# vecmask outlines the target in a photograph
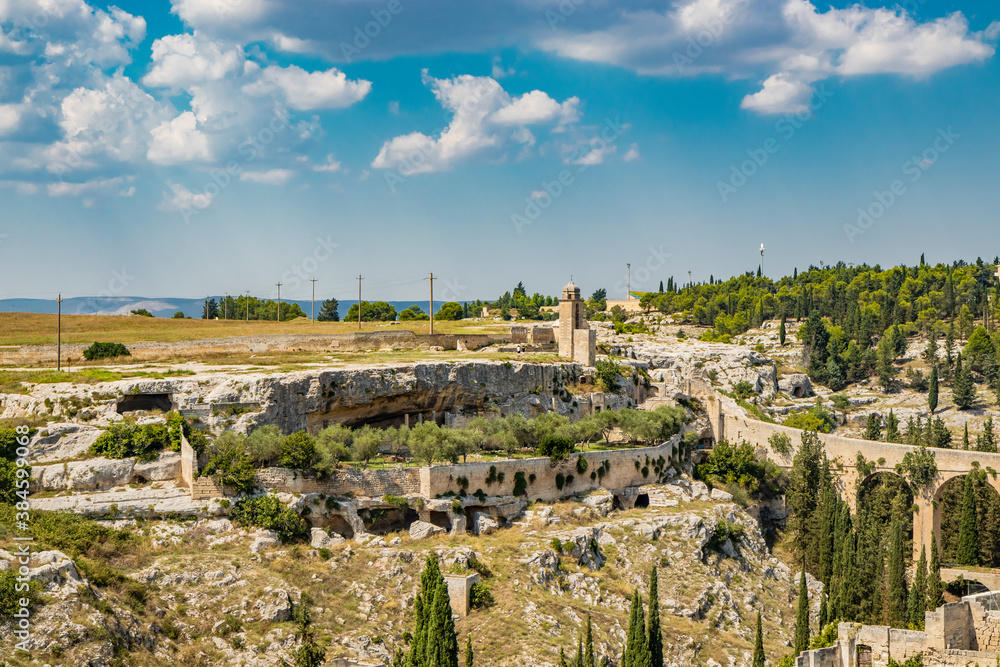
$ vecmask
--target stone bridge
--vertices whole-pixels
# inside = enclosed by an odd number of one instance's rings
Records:
[[[690,393],[703,401],[708,411],[715,441],[726,437],[730,442],[746,441],[759,449],[764,449],[770,459],[783,468],[790,468],[794,454],[802,434],[801,430],[752,419],[730,398],[717,393],[706,383],[694,379],[690,386]],[[869,480],[877,475],[886,474],[896,475],[895,466],[902,462],[906,453],[916,450],[915,446],[861,440],[820,433],[819,437],[831,462],[839,490],[854,512],[857,508],[858,490]],[[913,496],[917,509],[914,515],[913,558],[918,558],[922,548],[930,549],[932,534],[941,543],[941,499],[946,484],[953,479],[967,475],[979,465],[979,469],[1000,471],[1000,454],[983,452],[932,448],[938,471],[931,481],[917,490]],[[774,450],[768,439],[775,433],[784,433],[791,439],[792,449],[785,455]],[[855,463],[860,452],[874,467],[874,472],[861,479]],[[986,481],[1000,494],[1000,481],[995,474],[986,474]]]

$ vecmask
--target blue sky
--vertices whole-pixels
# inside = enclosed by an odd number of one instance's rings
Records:
[[[313,274],[319,295],[353,298],[362,272],[366,299],[424,299],[428,271],[439,276],[437,299],[492,298],[520,280],[532,291],[555,294],[571,275],[587,294],[598,286],[620,295],[631,262],[633,289],[652,289],[668,277],[706,279],[757,268],[759,243],[766,243],[765,270],[773,275],[824,262],[913,263],[923,251],[931,262],[992,256],[998,171],[998,8],[985,2],[920,2],[814,5],[804,0],[512,0],[488,2],[193,0],[107,4],[79,0],[11,1],[0,8],[0,298],[69,295],[191,296],[247,290],[270,297],[281,280],[283,296],[307,299]]]

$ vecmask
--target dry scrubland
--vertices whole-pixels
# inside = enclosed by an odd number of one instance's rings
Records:
[[[63,343],[119,342],[126,344],[146,341],[167,342],[245,336],[291,334],[314,335],[350,333],[360,331],[356,322],[314,322],[301,318],[287,322],[264,321],[180,319],[139,317],[74,315],[63,314],[62,319]],[[0,345],[22,345],[57,344],[57,314],[0,313]],[[435,333],[503,333],[509,324],[464,320],[435,322]],[[360,332],[409,330],[419,334],[428,333],[429,322],[363,322]]]

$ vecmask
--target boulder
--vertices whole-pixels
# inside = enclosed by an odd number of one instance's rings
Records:
[[[334,533],[330,535],[323,528],[315,527],[311,529],[311,539],[310,544],[313,549],[329,549],[338,546],[343,545],[346,541],[343,537],[338,534]]]
[[[473,527],[473,534],[478,535],[488,535],[499,528],[499,523],[492,517],[485,513],[479,512],[475,512],[472,517]]]
[[[791,374],[781,378],[778,382],[778,386],[779,390],[796,398],[804,398],[812,395],[813,391],[810,378],[804,374]]]
[[[131,458],[115,459],[96,458],[70,465],[70,470],[66,484],[67,487],[76,490],[93,490],[126,485],[132,481],[134,473],[135,459]]]
[[[259,553],[265,549],[270,547],[277,546],[280,542],[278,535],[275,531],[261,529],[257,531],[251,544],[250,551],[255,554]]]
[[[51,424],[36,434],[30,445],[30,449],[32,460],[41,463],[77,458],[83,455],[103,431],[90,425],[65,423]]]
[[[560,569],[560,564],[558,555],[551,549],[546,549],[537,552],[521,562],[529,567],[529,576],[532,582],[539,585],[545,585],[558,577]]]
[[[708,499],[710,498],[708,486],[703,482],[695,481],[691,483],[691,495],[696,499]]]
[[[270,591],[270,595],[266,595],[264,599],[258,600],[254,608],[259,612],[260,620],[268,622],[279,622],[291,620],[292,615],[292,608],[291,601],[287,593],[282,589]]]
[[[410,538],[415,540],[424,539],[433,536],[445,533],[445,529],[430,523],[422,521],[417,521],[410,525],[409,534]]]
[[[455,514],[452,518],[450,535],[461,535],[466,532],[467,524],[467,518],[463,515]]]
[[[731,502],[733,499],[733,495],[727,492],[720,489],[714,488],[711,492],[711,496],[712,500],[723,502]]]

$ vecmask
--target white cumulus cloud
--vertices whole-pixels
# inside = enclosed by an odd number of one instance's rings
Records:
[[[150,161],[163,164],[175,164],[196,161],[206,161],[211,159],[207,136],[197,128],[197,120],[193,112],[185,111],[172,120],[164,122],[151,131],[152,139],[146,156]]]
[[[240,174],[239,181],[270,185],[283,185],[289,181],[294,174],[292,170],[276,168],[264,171],[245,171]]]

